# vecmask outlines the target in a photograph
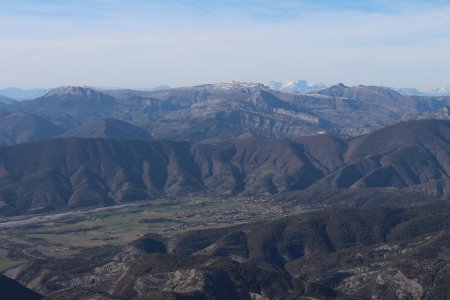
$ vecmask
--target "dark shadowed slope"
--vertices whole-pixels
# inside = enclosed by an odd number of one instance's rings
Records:
[[[42,296],[20,284],[16,281],[5,276],[0,274],[0,300],[37,300],[42,299]]]
[[[254,194],[261,193],[275,193],[288,190],[305,188],[324,176],[324,174],[342,164],[339,152],[341,144],[333,138],[324,136],[305,140],[301,143],[287,140],[239,140],[212,145],[177,142],[157,142],[66,138],[0,148],[0,197],[2,214],[10,214],[53,209],[57,208],[99,205],[171,195],[181,195],[189,193],[199,193],[215,195],[226,195],[240,193]],[[329,145],[328,151],[314,153],[310,152],[319,140],[324,145]],[[326,157],[323,163],[319,161],[320,157]]]
[[[64,137],[94,138],[124,139],[125,140],[151,140],[152,138],[150,134],[145,130],[134,125],[126,122],[114,119],[105,118],[103,119],[98,119],[90,121],[74,129],[67,132],[62,135]]]
[[[344,156],[345,166],[314,185],[342,188],[355,187],[382,187],[403,188],[407,187],[416,191],[421,191],[429,194],[446,198],[450,197],[450,122],[437,120],[412,121],[400,123],[354,139],[348,142],[348,149]]]
[[[349,148],[345,155],[345,159],[349,162],[365,157],[369,155],[389,153],[398,148],[413,146],[423,146],[430,150],[442,148],[450,143],[450,122],[437,120],[423,120],[419,121],[412,121],[404,122],[378,130],[370,134],[355,138],[349,141]]]
[[[64,131],[46,118],[29,113],[19,112],[0,117],[0,145],[9,145],[27,142],[31,142],[50,138],[60,134]]]
[[[70,207],[101,205],[166,196],[185,195],[195,193],[214,195],[231,195],[236,194],[255,195],[265,193],[273,194],[307,189],[308,193],[333,188],[378,188],[419,192],[447,199],[450,195],[450,121],[429,120],[403,123],[346,142],[331,136],[323,135],[293,139],[260,140],[256,139],[240,139],[214,144],[194,144],[183,142],[64,138],[0,148],[0,197],[2,214],[13,214]]]
[[[34,99],[42,96],[46,94],[48,91],[47,89],[35,88],[37,89],[24,89],[13,87],[8,87],[10,88],[0,89],[0,95],[2,95],[12,99],[19,100],[30,99]]]

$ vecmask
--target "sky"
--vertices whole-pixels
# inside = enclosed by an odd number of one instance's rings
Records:
[[[26,88],[48,88],[65,85],[82,85],[108,87],[150,88],[161,85],[179,86],[232,81],[263,82],[300,79],[328,84],[342,82],[348,85],[369,84],[397,87],[415,87],[419,89],[450,86],[450,1],[382,0],[367,1],[343,0],[258,0],[131,0],[125,1],[103,0],[0,0],[0,88],[15,86]]]

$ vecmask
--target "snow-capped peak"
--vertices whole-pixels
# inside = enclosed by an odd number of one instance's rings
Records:
[[[315,91],[317,91],[328,87],[322,83],[309,83],[305,80],[298,80],[296,81],[272,81],[267,84],[267,86],[275,90],[277,90],[287,92],[305,93]]]
[[[438,96],[446,96],[450,95],[450,87],[440,87],[438,88],[427,88],[423,90],[423,92],[429,95]]]

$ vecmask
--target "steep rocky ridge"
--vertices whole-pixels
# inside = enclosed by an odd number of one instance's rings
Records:
[[[357,136],[408,119],[433,118],[437,117],[445,119],[444,110],[450,106],[450,97],[426,97],[402,95],[388,88],[372,86],[361,86],[347,87],[341,84],[319,91],[308,94],[292,94],[273,90],[261,84],[255,83],[229,82],[231,83],[212,84],[152,91],[118,90],[97,90],[85,87],[63,87],[51,91],[46,95],[34,100],[7,105],[2,109],[3,113],[10,112],[24,111],[47,117],[60,127],[70,130],[94,119],[111,118],[131,123],[148,131],[157,139],[181,140],[195,142],[215,142],[226,139],[241,137],[281,138],[328,133],[344,136]]]

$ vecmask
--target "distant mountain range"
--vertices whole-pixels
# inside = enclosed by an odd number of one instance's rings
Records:
[[[32,89],[25,89],[14,87],[8,87],[10,88],[0,89],[0,103],[4,101],[4,99],[17,100],[29,100],[44,96],[46,94],[51,90],[49,89],[40,88]],[[146,89],[142,89],[148,91],[157,91],[171,88],[166,85],[162,85],[157,87]]]
[[[331,87],[320,82],[316,83],[310,83],[305,80],[297,80],[295,81],[271,81],[266,84],[271,89],[283,92],[292,93],[307,93],[314,92]],[[0,89],[0,102],[4,102],[3,101],[1,96],[8,98],[11,100],[31,100],[43,96],[51,90],[43,88],[29,89],[25,89],[14,87],[8,87],[10,88]],[[450,96],[450,87],[431,88],[421,89],[421,90],[414,88],[404,88],[392,87],[392,89],[402,94],[420,96]],[[144,91],[157,91],[171,89],[171,87],[167,85],[155,86],[157,87],[138,89]],[[98,90],[105,90],[105,88],[98,88]]]
[[[449,140],[449,121],[425,120],[430,119],[449,120],[450,97],[430,97],[403,95],[391,89],[375,86],[347,86],[340,84],[311,93],[299,94],[280,92],[258,83],[230,82],[154,91],[116,90],[99,90],[83,87],[60,87],[34,100],[0,104],[0,144],[14,146],[0,148],[0,213],[5,215],[35,212],[72,207],[109,204],[142,199],[198,193],[212,195],[260,194],[265,193],[283,195],[284,199],[291,199],[290,193],[302,192],[306,201],[312,195],[324,199],[309,191],[337,189],[401,189],[405,195],[418,194],[443,199],[450,195],[448,154]],[[346,194],[336,193],[335,202],[343,202]],[[423,120],[403,123],[376,131],[381,128],[407,120]],[[395,201],[402,202],[405,196]]]
[[[305,80],[298,80],[296,81],[270,81],[267,86],[275,90],[292,93],[307,93],[314,92],[331,87],[322,83],[309,83]],[[425,96],[450,96],[450,87],[432,88],[428,88],[419,90],[415,88],[404,88],[392,87],[392,89],[399,93],[406,95]]]
[[[36,89],[24,89],[12,87],[8,88],[2,89],[0,89],[0,95],[3,96],[16,100],[25,100],[34,99],[40,97],[44,95],[48,92],[48,89],[44,89],[40,88]]]
[[[63,132],[69,132],[81,126],[92,133],[99,132],[85,126],[99,126],[91,122],[102,119],[115,119],[140,128],[156,139],[197,142],[217,142],[225,139],[250,137],[270,138],[294,137],[303,135],[332,134],[344,137],[357,136],[404,120],[436,118],[449,120],[448,109],[450,102],[450,97],[432,97],[403,95],[391,89],[374,86],[358,86],[350,87],[340,84],[314,92],[302,94],[280,92],[258,83],[231,82],[152,91],[120,90],[99,90],[82,87],[63,87],[49,91],[46,95],[33,100],[0,104],[0,117],[12,117],[25,113],[44,119]],[[29,136],[31,139],[8,137],[0,140],[4,144],[13,144],[19,142],[35,141],[40,136],[44,138],[55,137],[55,131],[32,134],[27,133],[21,134],[21,130],[29,131],[34,129],[18,127],[7,130],[22,136]]]
[[[444,87],[440,88],[429,88],[421,90],[418,90],[414,88],[396,88],[394,89],[400,93],[409,95],[430,96],[449,96],[450,94],[450,87]]]
[[[438,199],[450,199],[450,121],[426,120],[404,122],[360,137],[344,140],[328,135],[267,140],[255,139],[239,139],[213,144],[195,144],[184,142],[160,141],[134,141],[102,139],[63,138],[0,148],[0,215],[8,215],[89,206],[106,205],[134,200],[195,194],[220,196],[235,195],[279,194],[297,191],[320,191],[334,189],[390,189],[404,191],[397,201],[411,201],[415,194],[428,195]],[[360,200],[359,206],[365,206],[364,201]]]

